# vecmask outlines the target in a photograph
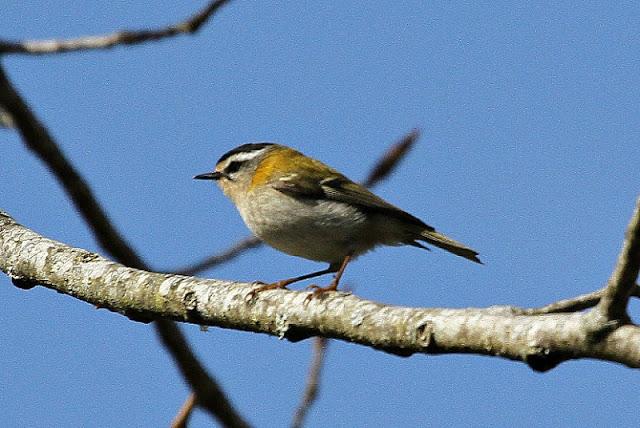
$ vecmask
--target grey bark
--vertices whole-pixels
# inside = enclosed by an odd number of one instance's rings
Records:
[[[5,213],[0,213],[0,269],[9,275],[16,284],[25,288],[39,284],[103,308],[140,320],[166,319],[268,334],[295,341],[315,336],[344,340],[404,356],[415,354],[468,353],[497,356],[528,363],[534,370],[548,370],[566,359],[591,358],[617,362],[632,367],[640,367],[640,328],[633,325],[623,325],[595,340],[588,327],[587,313],[567,313],[532,315],[518,315],[518,308],[501,307],[454,309],[398,307],[369,301],[344,293],[327,294],[303,304],[308,293],[285,290],[266,291],[247,301],[252,284],[150,272],[126,267],[93,253],[45,238],[18,224]]]

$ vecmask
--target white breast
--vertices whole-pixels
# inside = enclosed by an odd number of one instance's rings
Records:
[[[285,253],[309,259],[331,263],[339,263],[348,254],[359,255],[373,248],[376,244],[375,234],[369,233],[371,224],[367,215],[358,209],[345,203],[325,200],[305,199],[298,199],[273,189],[262,189],[260,196],[250,196],[237,205],[241,216],[254,234],[271,246]]]

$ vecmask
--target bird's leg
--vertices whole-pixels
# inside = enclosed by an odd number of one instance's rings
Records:
[[[330,273],[336,272],[339,269],[335,266],[331,265],[326,269],[322,270],[299,276],[291,278],[278,281],[268,284],[264,284],[251,291],[248,296],[252,298],[256,294],[263,291],[275,289],[286,289],[287,286],[293,283],[307,279],[312,278]]]
[[[352,257],[352,255],[347,255],[342,262],[340,266],[337,270],[334,277],[329,286],[325,287],[320,287],[316,285],[313,285],[308,288],[313,289],[313,292],[309,294],[305,300],[307,302],[323,293],[332,291],[336,291],[340,280],[346,268]]]

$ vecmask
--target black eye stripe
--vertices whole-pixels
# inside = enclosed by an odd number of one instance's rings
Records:
[[[233,173],[238,171],[244,162],[236,161],[231,161],[227,166],[224,171],[229,174]]]

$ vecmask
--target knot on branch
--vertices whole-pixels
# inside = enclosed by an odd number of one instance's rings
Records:
[[[544,372],[549,371],[570,358],[570,354],[554,351],[553,351],[548,348],[540,346],[534,346],[529,348],[527,352],[523,357],[523,361],[533,370],[539,372]]]
[[[434,327],[432,321],[424,321],[418,325],[415,331],[415,338],[417,343],[422,346],[424,350],[428,352],[429,348],[433,347],[434,343],[433,339],[434,337],[433,329]]]
[[[33,288],[38,285],[38,282],[34,281],[33,280],[21,277],[11,277],[11,283],[18,288],[25,290],[29,290]]]
[[[187,291],[183,297],[182,300],[184,307],[184,317],[186,321],[193,322],[199,324],[201,324],[204,320],[198,309],[198,297],[195,291]]]

